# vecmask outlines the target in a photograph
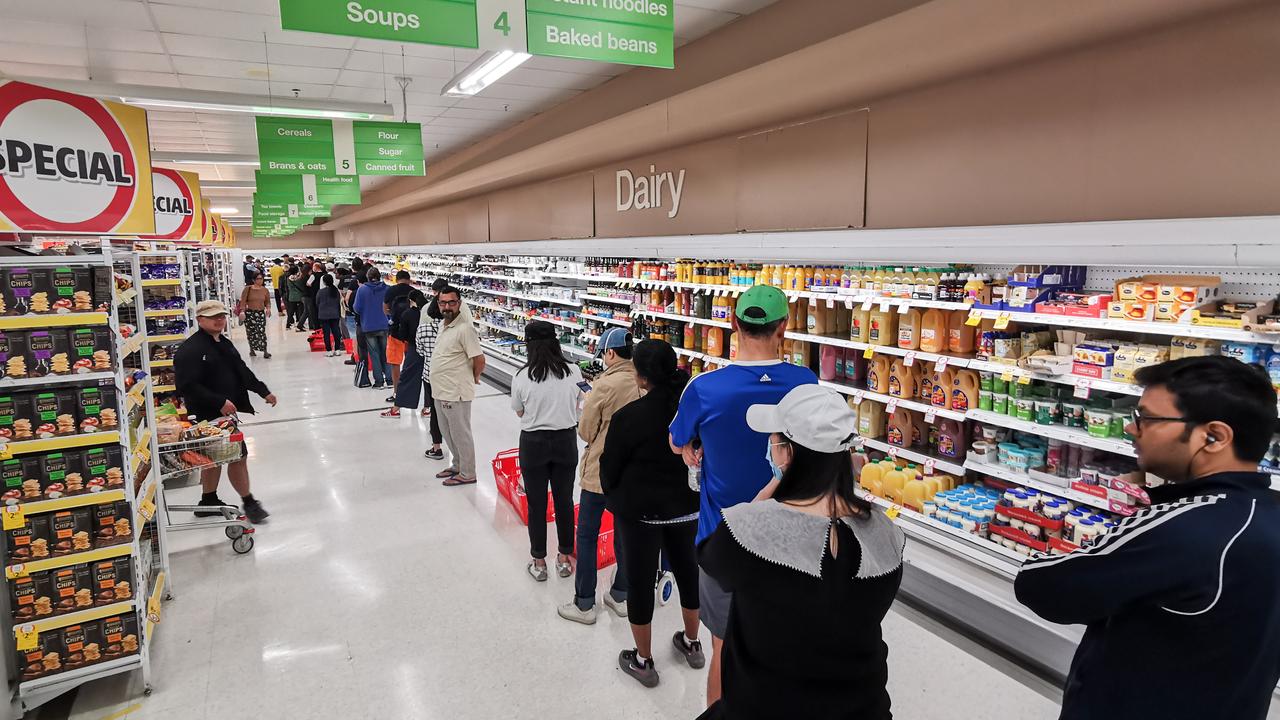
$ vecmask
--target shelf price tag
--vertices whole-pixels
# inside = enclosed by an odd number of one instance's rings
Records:
[[[799,299],[798,295],[794,294],[788,294],[787,296],[789,304],[795,304]]]
[[[879,304],[879,312],[888,312],[889,310],[890,302],[887,300],[881,300]]]
[[[864,397],[864,393],[861,391],[855,391],[852,395],[855,402],[859,404],[863,401]]]
[[[7,443],[3,443],[5,444],[0,444],[0,461],[12,459],[12,452],[9,447]]]
[[[863,355],[864,359],[872,359],[875,354],[875,350],[874,346],[868,346],[864,351]]]
[[[905,356],[904,363],[905,366],[909,367],[913,366],[916,359],[916,354],[913,350],[912,352],[908,352]]]
[[[925,419],[928,424],[934,424],[937,418],[937,409],[929,409],[925,415]]]
[[[846,299],[844,302],[846,309],[852,311],[854,303],[852,299]]]
[[[1005,369],[1001,374],[1001,378],[1005,383],[1014,381],[1014,374],[1012,370]]]
[[[896,505],[891,505],[885,512],[886,516],[891,520],[896,520],[896,519],[900,513],[900,507]]]
[[[148,599],[147,608],[147,618],[150,623],[160,623],[160,599],[153,596]]]
[[[139,509],[139,513],[149,522],[154,518],[156,511],[156,506],[153,500],[148,499],[142,503]]]
[[[1028,385],[1031,383],[1032,379],[1029,375],[1020,375],[1017,379],[1017,383],[1021,385]]]
[[[889,414],[893,414],[898,407],[899,402],[897,398],[891,398],[886,405],[886,412]]]
[[[982,319],[981,313],[975,310],[970,310],[965,322],[966,325],[971,327],[979,325]]]
[[[25,512],[22,504],[5,506],[2,515],[2,528],[7,531],[21,528],[25,526]]]
[[[38,645],[39,633],[33,624],[25,624],[15,627],[15,632],[16,650],[19,652],[24,652],[36,649]]]
[[[828,297],[826,300],[826,306],[829,310],[830,309],[834,308],[835,303],[833,298]]]
[[[24,564],[20,563],[9,566],[7,566],[5,574],[7,578],[11,580],[27,576],[27,571]]]
[[[887,454],[892,458],[897,459],[901,450],[896,446],[890,446],[887,451]]]
[[[869,311],[874,303],[873,299],[868,298],[863,301],[861,308],[862,311]]]
[[[939,356],[935,362],[935,372],[941,372],[946,369],[949,363],[950,357],[944,355],[943,356]]]
[[[1076,380],[1073,395],[1075,398],[1086,399],[1090,398],[1091,384],[1090,380],[1086,378]]]
[[[910,307],[909,303],[904,302],[898,305],[898,314],[908,314]]]
[[[1010,322],[1011,317],[1008,312],[1001,312],[997,317],[993,326],[995,330],[1003,330],[1007,328]]]

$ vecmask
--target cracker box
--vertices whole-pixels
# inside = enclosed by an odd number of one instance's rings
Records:
[[[11,505],[43,499],[43,488],[41,484],[41,456],[23,456],[3,461],[0,465],[0,472],[4,477],[3,499],[6,505]]]
[[[95,563],[93,569],[95,604],[99,606],[108,605],[133,599],[134,593],[134,583],[132,557],[122,557]]]
[[[131,541],[132,533],[130,509],[126,503],[120,502],[104,503],[94,506],[94,538],[95,546],[102,547]]]
[[[53,300],[52,305],[55,313],[85,312],[93,311],[95,307],[93,300],[93,278],[92,269],[88,267],[54,267],[48,273],[49,286],[48,291]]]
[[[115,445],[89,449],[84,452],[84,466],[89,479],[86,488],[91,492],[99,492],[106,489],[124,488],[123,457],[122,447]]]
[[[43,377],[53,375],[70,375],[73,369],[69,352],[68,336],[64,329],[59,328],[48,331],[32,331],[27,334],[26,356],[27,368],[30,377]]]
[[[20,392],[0,393],[0,441],[29,440],[35,438],[30,418],[31,412],[29,394]]]
[[[109,660],[138,652],[139,644],[137,616],[133,613],[129,613],[121,615],[105,618],[101,621],[102,635],[104,645],[101,659]]]
[[[0,377],[19,379],[31,377],[28,367],[27,348],[27,333],[23,331],[0,331]]]
[[[19,563],[34,560],[48,559],[51,555],[50,545],[51,519],[47,514],[27,516],[24,526],[5,531],[8,556],[11,561]]]
[[[1156,302],[1152,301],[1113,301],[1108,304],[1107,318],[1137,321],[1151,321],[1155,319]]]
[[[31,650],[17,652],[17,666],[21,681],[28,681],[63,671],[65,668],[63,664],[65,653],[62,642],[62,633],[56,631],[39,633],[37,640],[37,646]]]
[[[60,388],[45,392],[32,394],[33,425],[37,439],[47,439],[62,436],[74,435],[78,433],[77,411],[77,396],[75,388]]]
[[[93,590],[92,567],[86,563],[50,571],[53,599],[55,606],[55,614],[62,615],[93,607]]]
[[[90,508],[77,508],[72,510],[54,513],[50,521],[51,556],[59,557],[92,549],[92,512]]]
[[[113,367],[112,353],[113,345],[112,337],[109,328],[99,327],[89,327],[70,330],[69,337],[70,352],[72,363],[72,372],[79,373],[110,371]]]
[[[1127,278],[1117,282],[1115,288],[1114,299],[1118,301],[1132,301],[1155,302],[1159,297],[1159,284],[1144,278]]]
[[[100,650],[94,653],[94,660],[89,660],[86,654],[86,649],[90,644],[94,644],[91,638],[96,639],[99,633],[100,623],[96,621],[92,621],[85,623],[68,626],[61,630],[63,648],[66,653],[65,664],[65,670],[75,670],[102,660]]]
[[[53,597],[48,573],[37,573],[30,576],[16,578],[9,583],[10,593],[10,605],[15,625],[54,615]]]
[[[78,389],[78,429],[81,434],[117,430],[119,426],[115,388],[110,386],[84,387]]]
[[[38,285],[44,285],[48,274],[46,270],[38,268],[10,267],[3,270],[3,293],[0,297],[0,309],[6,315],[25,315],[36,311],[32,307],[36,299],[34,295]],[[46,293],[40,299],[40,306],[46,314],[51,311],[51,305]]]
[[[42,468],[41,477],[41,484],[44,496],[49,500],[67,496],[83,494],[87,491],[85,483],[81,452],[76,450],[44,454],[40,459]]]

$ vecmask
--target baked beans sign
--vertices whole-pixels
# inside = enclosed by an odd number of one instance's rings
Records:
[[[202,235],[201,217],[202,201],[198,174],[163,168],[152,168],[155,226],[156,234],[142,237],[147,240],[161,240],[191,242],[200,242]]]
[[[145,110],[15,81],[0,81],[0,231],[113,235],[152,235],[156,232],[147,122]]]

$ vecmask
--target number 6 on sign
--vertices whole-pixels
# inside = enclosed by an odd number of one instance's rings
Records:
[[[478,46],[480,50],[505,51],[527,53],[528,49],[526,27],[526,10],[524,0],[476,0]]]

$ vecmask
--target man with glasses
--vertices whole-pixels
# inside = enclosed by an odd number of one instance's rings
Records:
[[[1142,369],[1135,376],[1145,390],[1127,431],[1133,436],[1139,467],[1166,482],[1149,490],[1151,503],[1088,546],[1065,555],[1042,555],[1026,561],[1014,584],[1018,599],[1042,617],[1056,623],[1088,626],[1071,667],[1063,698],[1062,720],[1109,718],[1180,720],[1215,718],[1264,720],[1280,675],[1280,496],[1270,489],[1271,479],[1257,470],[1276,431],[1277,397],[1266,371],[1231,358],[1212,356],[1181,359]]]
[[[434,404],[440,428],[451,455],[451,465],[436,475],[448,487],[476,483],[475,451],[471,425],[471,406],[485,366],[485,358],[469,309],[462,303],[459,290],[447,285],[438,292],[437,304],[443,318],[429,365]]]

